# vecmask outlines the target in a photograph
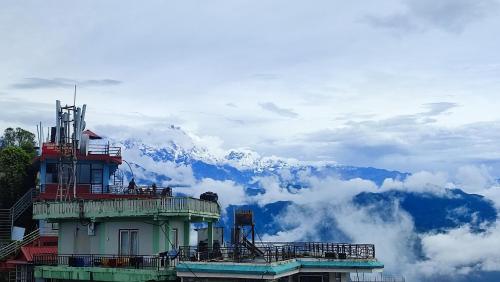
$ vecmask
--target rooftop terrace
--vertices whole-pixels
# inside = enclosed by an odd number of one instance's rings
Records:
[[[106,160],[121,164],[122,160],[121,147],[116,146],[112,146],[109,144],[99,144],[95,143],[93,144],[89,144],[88,151],[84,153],[77,149],[77,156],[79,160]],[[71,143],[60,145],[53,143],[43,143],[41,153],[40,159],[57,158],[62,155],[70,155],[72,148]]]
[[[207,248],[209,247],[180,247],[179,261],[192,261],[204,262],[208,261],[231,262],[257,262],[268,263],[300,258],[315,258],[339,260],[375,260],[375,246],[371,244],[328,243],[322,242],[261,242],[255,244],[259,251],[254,252],[242,246],[238,247],[232,246]]]

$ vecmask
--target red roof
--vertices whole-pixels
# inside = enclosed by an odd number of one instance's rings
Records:
[[[37,254],[57,254],[57,250],[58,250],[57,246],[23,246],[22,248],[21,246],[21,251],[26,261],[31,262],[33,261],[33,256]]]
[[[89,136],[89,139],[101,139],[103,138],[99,136],[95,133],[87,129],[88,130],[83,131],[82,134],[85,134]]]

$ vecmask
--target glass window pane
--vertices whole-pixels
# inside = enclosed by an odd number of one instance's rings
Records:
[[[130,253],[132,255],[138,255],[138,231],[130,231],[131,246]]]
[[[81,164],[79,165],[78,174],[78,183],[85,184],[89,184],[90,182],[91,177],[90,174],[90,164]]]
[[[130,251],[129,242],[129,232],[127,231],[120,231],[120,236],[119,240],[120,244],[119,254],[122,255],[129,255],[129,249]]]
[[[93,168],[92,173],[92,184],[102,184],[103,182],[103,171],[101,170],[94,170]]]
[[[46,174],[45,183],[58,183],[58,179],[57,175],[58,170],[57,168],[57,164],[52,163],[48,163],[46,166]]]

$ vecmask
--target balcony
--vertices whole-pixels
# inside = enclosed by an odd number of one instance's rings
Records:
[[[154,256],[129,256],[107,255],[97,255],[93,254],[85,255],[66,255],[44,254],[39,254],[34,256],[33,261],[35,268],[35,278],[74,280],[99,281],[165,281],[168,277],[172,277],[175,274],[170,266],[168,257]]]
[[[72,201],[53,201],[35,202],[33,205],[33,218],[46,220],[75,219],[79,219],[84,218],[97,220],[102,218],[123,217],[160,217],[183,216],[190,218],[194,221],[198,219],[201,221],[209,219],[218,219],[220,216],[220,206],[215,202],[206,201],[187,197],[164,197],[162,198],[112,199],[92,200],[80,201],[76,200]]]
[[[88,150],[87,155],[77,150],[77,158],[80,160],[106,160],[120,164],[122,163],[121,147],[115,146],[110,146],[110,144],[90,144]],[[42,145],[41,156],[42,160],[49,158],[56,158],[62,155],[65,156],[69,156],[72,152],[72,148],[71,144],[58,145],[54,143],[45,143]]]
[[[97,267],[120,268],[147,269],[154,269],[159,270],[169,266],[169,260],[167,257],[151,256],[131,256],[109,255],[96,255],[92,254],[86,255],[67,255],[45,254],[37,254],[39,255],[34,255],[33,262],[35,266],[39,265],[54,266],[85,267]]]
[[[162,196],[172,196],[172,189],[169,187],[157,187],[154,189],[150,186],[138,186],[133,190],[128,189],[128,187],[121,185],[86,184],[76,184],[76,191],[73,192],[73,187],[68,187],[64,184],[62,189],[69,199],[73,199],[75,193],[77,199],[84,200],[122,199],[129,198],[135,199],[136,198],[158,198]],[[51,201],[58,200],[58,184],[51,183],[40,185],[35,191],[34,198],[39,201]]]

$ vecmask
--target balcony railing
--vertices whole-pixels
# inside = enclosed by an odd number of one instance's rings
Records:
[[[129,189],[129,186],[117,185],[103,185],[102,183],[94,184],[86,184],[78,183],[76,186],[76,198],[81,199],[92,199],[96,200],[99,199],[122,198],[149,198],[172,197],[172,187],[137,186],[133,189]],[[32,194],[35,200],[57,200],[58,184],[54,183],[49,183],[47,184],[40,184],[36,190]],[[63,184],[63,192],[68,193],[69,191],[68,197],[73,199],[73,188]]]
[[[121,147],[116,146],[112,146],[109,144],[89,144],[88,151],[88,155],[104,155],[112,157],[121,157]],[[53,143],[44,143],[42,146],[42,155],[58,155],[60,154],[65,155],[69,155],[72,151],[72,147],[71,143],[60,145]],[[78,151],[79,154],[84,154]]]
[[[88,154],[93,155],[107,155],[115,157],[120,157],[121,155],[121,147],[113,146],[108,145],[110,144],[90,144],[88,150]]]
[[[153,216],[157,215],[162,216],[190,215],[217,219],[220,215],[220,206],[215,202],[186,197],[163,197],[165,198],[125,199],[88,200],[84,201],[55,201],[35,202],[33,205],[33,215],[34,219],[47,219],[51,218],[55,219],[74,218],[94,218],[118,216],[125,216],[129,217],[142,216]]]
[[[136,256],[84,254],[74,255],[40,254],[34,255],[34,265],[58,266],[81,267],[96,267],[150,269],[163,269],[167,267],[174,266],[179,262],[187,261],[202,262],[242,262],[267,263],[283,261],[292,259],[309,258],[313,258],[329,260],[371,260],[375,259],[375,247],[371,244],[348,244],[340,243],[295,242],[291,243],[266,243],[259,246],[260,255],[245,248],[232,246],[228,247],[216,247],[212,248],[202,247],[180,247],[176,255],[172,257],[155,255],[143,256]]]
[[[335,243],[305,242],[293,242],[289,243],[266,243],[256,244],[258,249],[260,250],[260,254],[243,247],[216,247],[212,248],[204,247],[181,247],[179,254],[179,261],[220,261],[237,262],[260,261],[269,263],[297,258],[315,258],[345,260],[366,260],[375,259],[375,246],[372,244],[357,244]]]
[[[95,267],[118,268],[149,269],[154,269],[159,270],[170,266],[170,261],[168,257],[158,256],[142,256],[102,255],[89,254],[87,255],[68,255],[46,254],[36,254],[33,258],[33,262],[35,266],[58,266],[81,267]]]

